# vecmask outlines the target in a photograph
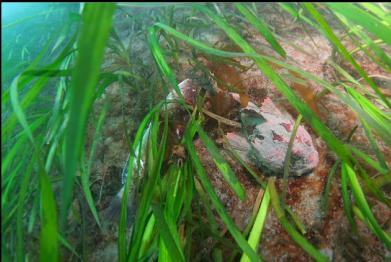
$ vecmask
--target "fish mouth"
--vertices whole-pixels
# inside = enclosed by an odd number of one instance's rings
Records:
[[[256,163],[255,166],[259,172],[260,171],[263,175],[270,177],[273,176],[278,178],[282,178],[284,175],[284,164],[282,163],[281,165],[275,166],[271,163],[266,161],[262,161],[255,156],[255,155],[250,153],[249,158],[252,163]],[[295,169],[294,165],[291,165],[289,169],[288,176],[290,178],[296,178],[305,177],[310,175],[313,174],[317,166],[318,165],[312,165],[297,167],[297,165]]]
[[[298,179],[304,177],[310,176],[310,175],[314,174],[315,168],[307,168],[303,169],[291,171],[290,171],[288,176],[289,178]],[[273,176],[278,178],[282,178],[284,177],[284,173],[283,170],[275,171],[277,170],[272,170],[266,166],[265,165],[261,165],[256,169],[266,176],[270,177]]]
[[[247,151],[247,148],[242,146],[238,146],[230,144],[229,144],[232,149],[236,151],[245,152]]]
[[[250,146],[248,142],[244,137],[239,135],[235,133],[227,133],[226,136],[229,146],[236,151],[245,152],[249,150]]]
[[[293,174],[295,175],[292,177],[299,177],[308,176],[315,172],[315,167],[310,167],[312,168],[306,168],[294,171]]]

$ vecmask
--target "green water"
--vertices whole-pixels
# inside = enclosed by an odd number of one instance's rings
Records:
[[[75,29],[75,24],[71,24],[78,19],[79,4],[75,3],[64,4],[56,3],[2,3],[2,56],[1,60],[2,66],[2,89],[3,91],[14,77],[25,69],[50,41],[54,41],[48,52],[40,63],[44,64],[50,61],[50,56],[54,57],[58,53],[66,39]],[[54,42],[61,33],[63,42]]]

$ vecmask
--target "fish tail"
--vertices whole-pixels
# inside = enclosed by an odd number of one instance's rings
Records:
[[[112,222],[120,221],[121,210],[122,206],[122,202],[124,190],[124,186],[117,194],[113,199],[109,205],[103,212],[103,217],[105,221]],[[127,208],[127,225],[129,226],[133,224],[135,218],[136,208],[135,193],[133,189],[131,189],[128,199]]]

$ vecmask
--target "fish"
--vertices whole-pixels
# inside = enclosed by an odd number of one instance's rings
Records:
[[[240,131],[227,133],[226,136],[228,143],[241,157],[245,161],[257,167],[263,174],[268,175],[283,176],[284,164],[291,135],[293,130],[294,122],[291,116],[287,113],[282,113],[275,105],[269,97],[266,97],[260,107],[251,102],[244,108],[240,109],[240,119],[243,127]],[[311,137],[303,125],[299,125],[293,144],[290,167],[289,168],[289,176],[298,177],[313,172],[319,162],[319,156]],[[232,94],[233,98],[237,100],[241,99],[236,94]]]
[[[294,122],[291,116],[287,113],[282,113],[275,105],[269,97],[265,97],[260,108],[249,100],[244,108],[240,103],[241,99],[241,94],[230,92],[225,94],[228,102],[232,103],[231,108],[236,100],[236,105],[240,105],[240,122],[241,128],[233,132],[227,132],[225,135],[229,146],[239,154],[243,160],[257,167],[263,174],[279,176],[283,174],[284,163],[290,138],[293,130]],[[311,173],[316,167],[319,161],[319,157],[310,135],[306,130],[303,125],[299,125],[293,146],[289,175],[296,177]],[[146,157],[146,149],[151,127],[150,123],[144,133],[141,142],[137,147],[134,153],[133,164],[133,177],[137,176],[139,180],[143,178],[144,172],[144,165]],[[196,105],[197,95],[200,89],[196,87],[190,79],[185,79],[178,86],[187,104],[192,106]],[[124,190],[123,186],[105,211],[105,217],[111,220],[119,217]],[[128,224],[133,224],[137,207],[137,194],[134,179],[131,180],[130,190],[127,207],[128,209]],[[170,128],[170,132],[180,136],[184,133],[178,131],[180,125],[175,117],[179,118],[178,110],[182,110],[180,103],[168,103],[166,110],[173,112],[169,120],[176,124]],[[122,173],[122,183],[124,184],[129,174],[128,165],[130,159],[130,153]],[[178,95],[174,90],[167,95],[167,101],[172,101],[178,99]],[[139,153],[141,153],[140,158],[140,165],[137,164]],[[170,148],[176,148],[169,141]],[[212,103],[218,101],[208,99]],[[186,121],[185,119],[181,119],[180,121]]]
[[[181,107],[179,103],[167,103],[166,109],[169,113],[170,126],[169,127],[169,133],[167,147],[166,160],[169,154],[167,153],[175,149],[175,145],[183,134],[182,128],[187,120],[182,118],[182,115],[177,112],[180,111],[185,111]],[[131,157],[130,152],[121,173],[122,187],[112,200],[107,208],[103,212],[103,216],[106,220],[111,221],[118,220],[119,218],[123,196],[125,191],[125,185],[129,172],[128,168]],[[146,153],[148,141],[151,129],[151,122],[145,130],[141,141],[133,153],[133,167],[132,171],[133,177],[137,176],[139,182],[144,177],[144,166],[146,159]],[[130,186],[127,204],[127,224],[131,225],[134,223],[135,215],[137,209],[138,197],[136,190],[135,179],[132,178],[130,182]],[[179,89],[184,97],[186,104],[192,105],[196,104],[198,90],[190,79],[186,79],[178,85]],[[168,102],[177,100],[179,97],[177,93],[173,90],[168,94],[166,98]]]

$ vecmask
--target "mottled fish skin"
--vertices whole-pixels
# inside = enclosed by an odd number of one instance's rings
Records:
[[[270,98],[266,97],[260,107],[250,102],[246,108],[241,109],[241,121],[244,128],[240,133],[228,133],[226,136],[231,146],[242,156],[244,160],[251,163],[261,170],[263,173],[271,175],[282,175],[286,153],[293,128],[294,122],[289,114],[282,114],[274,104]],[[312,172],[316,167],[319,161],[318,153],[313,144],[311,137],[301,124],[297,131],[292,150],[290,170],[289,176],[301,176]],[[238,99],[237,94],[232,94],[234,99]]]
[[[282,113],[275,105],[269,97],[266,97],[260,107],[251,102],[244,108],[240,109],[240,116],[242,127],[242,132],[231,133],[225,134],[230,144],[243,159],[259,168],[263,173],[271,175],[282,175],[285,158],[294,123],[292,117],[286,113]],[[312,172],[316,167],[319,161],[318,153],[313,144],[311,137],[302,125],[299,125],[292,149],[290,172],[290,176],[301,176]],[[190,79],[186,79],[178,85],[184,97],[187,104],[195,105],[198,91]],[[236,93],[229,93],[233,100],[240,102],[240,95]],[[175,92],[171,92],[167,98],[178,98]]]
[[[110,221],[114,221],[119,220],[121,208],[122,200],[125,188],[125,185],[128,174],[128,166],[130,159],[130,154],[129,154],[121,175],[121,178],[123,186],[117,194],[113,199],[109,205],[103,212],[103,216],[106,220]],[[141,142],[137,147],[134,153],[133,164],[133,175],[137,175],[139,178],[143,178],[144,171],[145,153],[148,139],[150,133],[151,125],[149,124],[145,130]],[[137,209],[137,195],[135,189],[134,179],[132,179],[130,185],[128,198],[127,205],[127,225],[132,226],[135,218],[135,213]],[[139,152],[141,153],[139,158]]]

